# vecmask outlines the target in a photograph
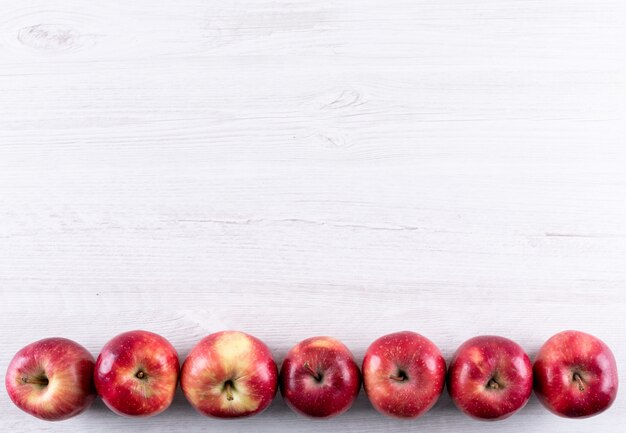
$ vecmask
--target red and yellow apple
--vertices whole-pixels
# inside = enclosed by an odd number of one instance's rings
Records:
[[[372,343],[366,352],[362,368],[364,388],[371,403],[378,411],[386,415],[401,418],[416,418],[428,411],[436,402],[444,389],[446,373],[446,366],[444,358],[436,345],[426,338],[414,332],[404,331],[383,336]]]
[[[46,338],[30,344],[19,350],[8,366],[5,378],[5,385],[10,398],[17,407],[38,418],[50,421],[64,420],[79,414],[86,410],[94,400],[96,395],[93,382],[94,358],[84,347],[73,341],[63,338]]]
[[[257,338],[239,331],[223,331],[206,336],[193,348],[183,364],[181,375],[181,387],[188,401],[200,413],[209,416],[223,418],[243,417],[258,414],[269,406],[277,392],[277,368],[269,348]]]
[[[177,385],[179,369],[179,361],[177,353],[173,346],[162,336],[146,331],[139,330],[122,333],[106,343],[97,359],[94,375],[95,386],[104,403],[118,415],[142,417],[155,415],[165,410],[172,403]]]
[[[339,341],[330,337],[313,337],[302,341],[292,348],[287,354],[283,362],[280,373],[280,385],[281,393],[289,407],[298,413],[312,417],[325,418],[338,415],[346,411],[351,407],[359,392],[361,383],[360,372],[349,349]]]
[[[542,404],[556,415],[573,418],[585,418],[601,413],[611,406],[616,397],[618,388],[618,378],[616,361],[609,347],[601,340],[589,334],[578,331],[564,331],[553,336],[540,348],[533,367],[535,392]]]
[[[452,359],[448,373],[448,391],[454,403],[461,411],[474,418],[484,420],[498,420],[505,419],[521,409],[528,401],[532,392],[532,367],[528,356],[521,346],[513,341],[503,337],[495,336],[478,336],[468,340],[459,347]]]

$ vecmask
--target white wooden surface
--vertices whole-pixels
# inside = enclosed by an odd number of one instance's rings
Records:
[[[222,329],[243,329],[267,341],[278,360],[298,340],[323,333],[338,337],[352,348],[359,362],[372,339],[394,330],[413,329],[435,340],[448,359],[459,344],[475,334],[496,333],[518,340],[533,355],[544,340],[557,331],[573,327],[599,335],[613,348],[623,377],[626,347],[626,4],[621,0],[495,0],[175,1],[0,0],[0,368],[2,376],[13,353],[26,343],[47,336],[65,336],[81,342],[96,355],[105,341],[121,331],[143,327],[168,337],[183,357],[203,335]],[[116,417],[99,402],[84,415],[64,423],[46,424],[18,412],[3,391],[0,395],[0,430],[10,432],[145,431],[365,432],[418,430],[433,432],[622,432],[626,421],[626,393],[622,392],[611,411],[586,421],[561,420],[545,411],[534,397],[521,413],[504,422],[487,424],[470,420],[455,409],[446,394],[424,418],[408,423],[382,418],[362,395],[349,414],[324,422],[303,419],[290,412],[279,398],[266,413],[248,420],[223,422],[197,416],[180,395],[170,410],[153,419],[133,420]]]

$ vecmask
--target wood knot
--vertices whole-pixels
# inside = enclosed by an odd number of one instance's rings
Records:
[[[352,146],[350,139],[344,135],[334,132],[328,133],[322,133],[318,134],[319,141],[322,147],[334,149],[343,148],[348,148]]]
[[[338,95],[335,95],[329,103],[327,103],[321,107],[324,110],[333,110],[347,108],[353,106],[360,105],[362,102],[362,98],[360,93],[352,89],[351,89],[341,91]]]
[[[56,51],[69,49],[75,44],[79,34],[74,30],[66,26],[51,24],[37,24],[39,25],[29,26],[22,28],[18,31],[17,38],[20,43],[32,48],[42,50],[52,50]]]

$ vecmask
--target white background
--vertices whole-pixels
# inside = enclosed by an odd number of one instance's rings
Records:
[[[66,336],[84,344],[95,356],[106,340],[125,330],[143,328],[165,335],[184,356],[202,336],[222,329],[241,329],[266,341],[279,361],[296,341],[318,334],[334,335],[352,348],[359,363],[369,343],[382,334],[406,328],[422,333],[439,345],[448,360],[461,341],[478,334],[500,334],[517,340],[533,357],[541,343],[558,331],[574,327],[600,336],[614,351],[623,377],[626,354],[626,3],[621,0],[524,0],[146,1],[0,0],[0,375],[20,346],[47,336]],[[363,394],[348,414],[326,422],[296,417],[279,398],[266,413],[251,419],[225,422],[198,416],[179,394],[170,410],[152,419],[133,420],[115,416],[99,401],[86,414],[64,423],[46,424],[22,413],[0,392],[0,430],[8,432],[147,431],[363,432],[416,430],[434,432],[622,432],[626,421],[626,395],[623,391],[610,411],[589,420],[562,420],[544,410],[534,397],[518,415],[497,424],[471,421],[454,408],[446,393],[432,412],[413,422],[390,421],[373,411]]]

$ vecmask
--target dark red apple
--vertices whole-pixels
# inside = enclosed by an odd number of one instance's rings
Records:
[[[122,333],[106,343],[98,357],[95,368],[94,379],[97,391],[106,405],[117,414],[129,416],[151,416],[162,412],[170,405],[173,399],[177,385],[179,369],[179,362],[177,353],[173,346],[162,336],[146,331],[139,330]]]
[[[361,382],[359,369],[349,349],[339,341],[330,337],[313,337],[302,341],[292,348],[287,354],[280,371],[280,386],[281,392],[287,404],[295,411],[301,414],[313,417],[324,418],[338,415],[349,409],[359,393]]]
[[[522,348],[515,342],[504,337],[492,336],[479,336],[470,339],[460,346],[453,357],[448,374],[448,391],[455,405],[466,414],[477,419],[486,420],[499,420],[509,417],[521,409],[528,401],[532,391],[532,367],[528,356]]]
[[[187,399],[196,410],[205,415],[223,418],[243,417],[258,414],[269,406],[277,391],[277,368],[270,350],[262,341],[250,335],[236,331],[224,331],[207,336],[194,347],[183,364],[181,375],[181,387]]]
[[[73,341],[63,338],[46,338],[30,344],[19,350],[8,366],[5,378],[5,385],[10,398],[16,406],[28,413],[43,420],[54,421],[67,419],[83,412],[91,405],[96,395],[93,382],[94,358],[84,347]]]
[[[618,376],[615,358],[607,345],[596,337],[579,331],[565,331],[552,336],[539,350],[533,367],[535,392],[542,404],[552,412],[562,417],[583,418],[598,414],[608,409],[616,398],[618,387]]]
[[[426,338],[414,332],[404,331],[383,336],[372,343],[369,347],[365,355],[362,368],[364,388],[371,403],[378,411],[386,415],[401,418],[415,418],[427,412],[436,402],[444,389],[446,372],[446,365],[444,359],[436,345]]]

